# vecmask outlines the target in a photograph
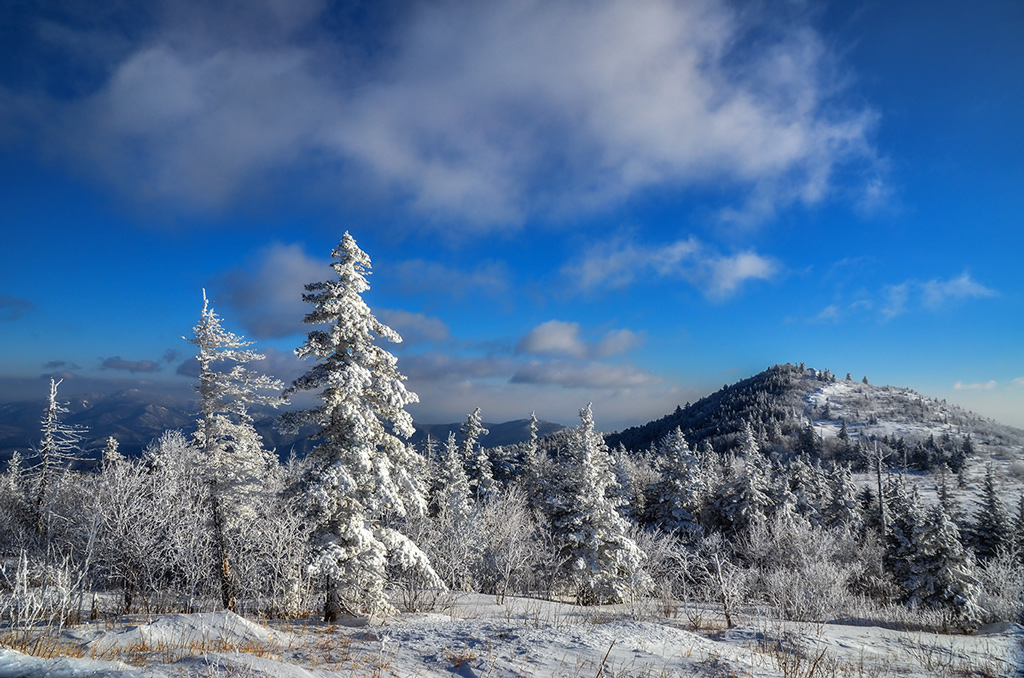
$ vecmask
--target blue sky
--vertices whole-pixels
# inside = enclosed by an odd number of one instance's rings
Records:
[[[393,349],[420,402],[409,410],[426,424],[459,420],[478,405],[492,422],[537,415],[569,424],[588,401],[604,430],[641,423],[778,362],[794,362],[918,390],[1024,427],[1024,124],[1024,6],[1018,0],[800,3],[719,2],[337,2],[236,2],[12,2],[0,9],[0,204],[5,242],[0,251],[0,399],[42,398],[51,373],[65,377],[65,393],[138,385],[154,389],[186,389],[191,332],[206,290],[225,324],[268,354],[267,370],[288,381],[303,370],[290,353],[303,339],[301,285],[328,277],[329,252],[347,229],[375,262],[367,303],[407,340]]]

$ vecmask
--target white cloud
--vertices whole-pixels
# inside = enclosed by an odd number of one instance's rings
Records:
[[[911,287],[911,283],[903,283],[896,285],[888,285],[883,290],[883,294],[884,302],[881,309],[882,317],[887,320],[894,318],[906,312],[907,304],[909,299]]]
[[[842,312],[838,306],[833,304],[826,307],[815,316],[813,320],[821,322],[834,322],[838,320],[842,317]]]
[[[517,343],[516,353],[529,353],[543,355],[562,355],[581,358],[587,354],[587,348],[580,337],[580,328],[578,323],[550,320],[534,328]]]
[[[908,281],[895,285],[885,286],[882,291],[883,301],[880,311],[883,319],[889,320],[905,313],[917,306],[933,311],[942,311],[967,300],[998,296],[997,292],[975,281],[967,272],[949,280],[935,279],[926,282]]]
[[[305,3],[282,19],[280,2],[247,3],[245,12],[230,12],[208,3],[166,4],[161,19],[134,44],[110,51],[98,72],[110,75],[77,101],[0,91],[9,102],[6,135],[17,138],[10,127],[31,131],[43,146],[136,197],[200,209],[217,209],[261,194],[280,174],[299,169],[320,195],[396,194],[420,212],[484,226],[517,222],[535,213],[577,213],[613,204],[648,188],[706,186],[738,188],[751,196],[730,218],[763,218],[781,204],[819,202],[829,191],[834,167],[850,162],[874,163],[868,137],[874,115],[838,99],[831,51],[805,18],[796,14],[777,21],[765,11],[737,10],[725,1],[619,3],[608,0],[588,3],[506,2],[468,3],[449,1],[414,4],[382,34],[369,37],[329,33],[322,25],[338,26],[317,3]],[[363,49],[358,40],[376,43],[377,49]],[[121,45],[125,32],[110,30]],[[760,40],[747,39],[760,28]]]
[[[718,257],[710,260],[711,274],[707,294],[713,298],[720,299],[732,296],[742,284],[750,280],[771,280],[777,273],[778,267],[772,260],[761,256],[753,252],[745,252],[732,256]]]
[[[692,237],[660,246],[641,245],[628,240],[614,241],[595,246],[585,253],[581,259],[565,267],[563,272],[575,286],[584,291],[605,288],[624,288],[640,280],[654,278],[675,278],[685,280],[699,289],[708,298],[721,301],[737,294],[742,285],[751,280],[771,280],[779,273],[779,266],[774,260],[751,251],[730,255],[720,254]]]
[[[961,381],[957,381],[954,385],[954,390],[993,390],[997,385],[997,381],[991,380],[983,383],[965,383]]]
[[[642,341],[641,335],[628,329],[611,330],[595,341],[583,339],[579,323],[550,320],[535,327],[517,342],[516,352],[535,355],[562,356],[581,359],[604,358],[629,351],[639,345]]]
[[[922,284],[921,289],[923,297],[922,302],[926,307],[935,310],[940,310],[963,300],[991,297],[998,295],[995,291],[973,280],[968,273],[964,272],[958,277],[947,280],[935,279]]]

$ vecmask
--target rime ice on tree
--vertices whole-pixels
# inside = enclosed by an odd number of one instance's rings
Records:
[[[321,404],[311,409],[288,413],[281,419],[286,429],[295,431],[301,424],[312,423],[321,442],[311,453],[312,466],[303,488],[310,516],[319,525],[315,568],[324,579],[327,592],[325,619],[336,620],[341,612],[377,612],[390,609],[384,589],[385,567],[389,560],[398,567],[422,570],[435,585],[442,586],[421,551],[387,522],[426,510],[422,483],[413,472],[414,454],[402,440],[413,433],[412,418],[403,408],[419,398],[406,389],[394,356],[375,342],[379,338],[399,343],[399,334],[376,319],[360,295],[369,289],[370,259],[347,232],[332,253],[335,279],[308,284],[303,299],[314,307],[304,322],[322,327],[309,332],[306,342],[295,351],[300,358],[314,358],[318,362],[292,383],[285,395],[303,391],[317,391]]]

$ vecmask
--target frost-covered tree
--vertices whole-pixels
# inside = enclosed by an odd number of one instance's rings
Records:
[[[565,574],[579,604],[587,605],[623,601],[632,589],[644,586],[643,554],[628,536],[628,525],[607,495],[610,485],[614,482],[608,452],[600,433],[595,430],[591,406],[580,410],[581,426],[572,430],[560,464],[557,491],[547,500],[551,530],[559,541]]]
[[[249,364],[266,358],[250,348],[252,343],[224,328],[203,290],[203,309],[189,341],[198,348],[199,381],[195,388],[199,398],[200,416],[194,436],[197,447],[203,451],[200,470],[209,486],[210,510],[222,603],[226,609],[233,609],[234,603],[230,572],[229,533],[250,515],[267,473],[278,463],[273,453],[265,449],[248,412],[250,406],[258,404],[278,404],[277,394],[284,385],[278,380],[251,370]]]
[[[286,390],[286,396],[302,391],[317,391],[320,404],[312,409],[289,412],[281,419],[285,429],[295,431],[302,423],[315,425],[313,437],[322,441],[310,452],[310,469],[301,488],[312,520],[317,524],[315,566],[326,586],[325,619],[336,620],[343,611],[376,613],[390,608],[385,591],[385,571],[389,558],[397,567],[420,570],[437,585],[442,586],[421,550],[395,526],[401,518],[426,512],[423,484],[416,475],[416,455],[403,440],[413,433],[412,419],[405,407],[419,398],[406,388],[395,357],[378,343],[381,339],[400,343],[400,335],[374,317],[361,295],[369,289],[370,259],[347,232],[332,253],[334,279],[308,284],[303,299],[314,307],[304,320],[316,326],[295,353],[302,359],[312,358],[318,361]]]
[[[792,494],[794,499],[796,512],[810,520],[812,524],[820,524],[822,508],[825,503],[828,492],[824,476],[819,460],[810,458],[806,454],[802,453],[789,462],[788,473],[778,474],[783,477],[788,476],[788,489]]]
[[[450,432],[436,471],[435,491],[431,500],[435,514],[454,525],[464,522],[471,512],[470,485],[463,464],[454,432]]]
[[[839,465],[834,467],[828,477],[827,496],[822,512],[822,518],[825,525],[831,528],[842,527],[853,533],[859,533],[864,527],[864,518],[857,495],[858,489],[852,477],[852,473],[848,465]]]
[[[746,528],[755,523],[764,521],[776,505],[771,496],[770,478],[767,461],[759,451],[742,459],[742,467],[733,478],[722,485],[714,498],[714,511],[718,525],[723,532],[730,535],[742,533]]]
[[[929,511],[915,538],[916,548],[912,562],[914,577],[909,581],[908,604],[943,609],[956,624],[966,629],[972,629],[980,620],[982,612],[978,604],[979,584],[973,572],[973,559],[962,543],[959,530],[941,504],[935,504]]]
[[[63,416],[69,412],[65,403],[61,402],[57,399],[58,389],[63,380],[55,380],[51,378],[49,395],[46,408],[41,421],[41,439],[38,451],[38,462],[35,467],[35,488],[34,507],[36,527],[39,534],[45,534],[48,530],[51,516],[48,508],[57,486],[74,459],[74,455],[84,437],[84,431],[80,428],[67,425],[62,420]]]
[[[650,517],[653,523],[666,532],[681,534],[697,529],[697,520],[701,507],[699,502],[702,494],[702,486],[697,459],[693,454],[680,428],[676,428],[661,439],[658,446],[658,454],[662,462],[662,478],[654,487],[652,493],[652,501],[649,507]]]
[[[480,437],[489,434],[488,430],[482,426],[481,413],[480,407],[468,415],[466,421],[460,428],[460,434],[459,451],[463,461],[468,479],[471,493],[477,502],[484,500],[494,491],[495,483],[490,459],[487,452],[479,442]]]
[[[924,525],[925,515],[916,486],[912,486],[908,489],[901,474],[892,478],[887,489],[887,509],[890,516],[888,532],[885,536],[886,540],[886,566],[907,599],[917,589],[918,581],[922,576],[919,539]]]

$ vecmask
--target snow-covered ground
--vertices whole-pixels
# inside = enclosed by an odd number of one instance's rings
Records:
[[[49,658],[34,657],[9,649],[0,649],[0,678],[95,676],[117,678],[132,676],[245,676],[279,678],[346,676],[489,676],[495,678],[526,676],[639,676],[748,676],[754,678],[785,676],[1011,676],[1020,669],[1024,628],[1003,624],[968,636],[894,631],[871,626],[794,623],[751,618],[732,629],[715,628],[714,614],[703,615],[706,628],[696,633],[688,619],[639,616],[626,607],[593,609],[525,598],[510,598],[500,605],[490,596],[463,595],[445,611],[396,615],[381,621],[354,620],[349,626],[274,622],[270,628],[226,612],[165,616],[117,628],[99,626],[70,629],[47,645]]]

